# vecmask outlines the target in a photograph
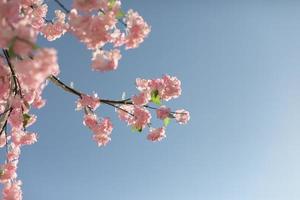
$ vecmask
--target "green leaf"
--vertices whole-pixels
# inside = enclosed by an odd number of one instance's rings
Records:
[[[26,127],[28,123],[31,118],[31,116],[29,114],[25,113],[23,115],[23,126]]]
[[[151,92],[151,102],[152,102],[157,105],[161,105],[161,101],[158,90],[155,90]]]
[[[13,47],[16,41],[16,37],[14,37],[10,42],[8,46],[8,54],[10,58],[12,58],[16,56],[16,55],[13,50]]]
[[[142,128],[139,128],[132,126],[131,129],[132,132],[140,132],[138,133],[142,132]]]
[[[4,175],[4,170],[2,169],[0,169],[0,176]]]
[[[114,6],[116,2],[116,0],[109,0],[108,3],[109,9],[112,9]]]
[[[125,13],[121,10],[120,9],[116,15],[116,18],[119,20],[123,18],[125,15]]]
[[[166,127],[170,124],[171,120],[170,118],[165,118],[163,121],[165,127]]]

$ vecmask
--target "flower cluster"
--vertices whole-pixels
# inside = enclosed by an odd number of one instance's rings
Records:
[[[112,131],[112,124],[109,118],[106,117],[100,121],[95,112],[101,102],[101,105],[106,104],[115,108],[120,120],[125,122],[131,127],[132,131],[142,132],[145,128],[149,128],[149,134],[147,135],[147,139],[154,142],[156,141],[160,141],[166,137],[166,129],[171,120],[173,119],[180,124],[186,124],[190,118],[189,112],[183,109],[181,109],[174,111],[162,104],[163,101],[167,101],[173,98],[177,98],[181,93],[181,86],[180,82],[176,77],[172,77],[168,75],[164,75],[162,78],[150,80],[136,78],[136,86],[140,93],[131,97],[130,99],[116,101],[99,98],[97,95],[91,96],[81,93],[77,102],[77,110],[84,110],[85,114],[83,124],[93,131],[93,139],[97,142],[98,146],[104,146],[111,140],[110,135]],[[155,110],[156,118],[163,121],[162,127],[156,128],[153,127],[151,110]],[[159,107],[154,107],[150,104],[159,105]]]
[[[115,101],[100,98],[96,95],[88,95],[80,92],[73,88],[68,86],[57,78],[60,72],[56,50],[52,48],[44,48],[37,45],[38,37],[42,36],[48,40],[52,41],[59,38],[68,32],[73,35],[89,49],[93,52],[91,63],[92,70],[103,72],[116,70],[121,56],[121,46],[126,49],[137,48],[150,33],[150,27],[136,11],[131,10],[124,12],[121,7],[121,0],[73,0],[71,11],[58,0],[54,1],[62,8],[54,12],[55,17],[51,19],[47,18],[48,6],[43,0],[0,0],[0,47],[2,51],[0,55],[0,148],[6,150],[6,158],[3,164],[0,164],[0,182],[3,186],[2,195],[4,200],[22,200],[21,182],[18,178],[17,171],[22,146],[35,144],[38,138],[37,134],[27,129],[36,122],[37,116],[31,114],[31,108],[42,108],[46,102],[42,96],[45,87],[49,81],[78,97],[76,109],[85,111],[83,122],[93,133],[92,137],[98,146],[105,146],[111,139],[111,134],[113,127],[111,120],[107,117],[97,117],[96,111],[99,106],[106,105],[114,107],[118,113],[120,119],[125,122],[135,131],[141,131],[149,127],[148,140],[159,141],[166,137],[165,130],[171,119],[175,119],[179,124],[185,124],[189,119],[189,112],[182,110],[172,111],[167,107],[160,104],[164,101],[168,101],[178,97],[181,93],[181,83],[177,78],[166,75],[159,79],[148,80],[142,79],[136,79],[136,85],[139,93],[128,99]],[[156,110],[157,118],[163,121],[163,127],[153,129],[151,121],[153,118],[149,109]],[[153,107],[149,104],[160,105],[160,107]]]

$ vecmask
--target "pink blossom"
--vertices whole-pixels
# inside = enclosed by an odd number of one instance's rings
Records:
[[[160,141],[166,137],[165,132],[165,128],[163,127],[161,128],[151,129],[149,134],[147,135],[147,139],[151,141]]]
[[[29,7],[34,5],[37,6],[42,4],[43,2],[43,0],[20,0],[20,3],[24,6],[25,5]]]
[[[160,108],[156,110],[157,118],[162,119],[160,120],[164,120],[164,119],[169,117],[171,110],[172,109],[165,107],[167,106],[161,106]]]
[[[146,91],[150,90],[149,85],[149,80],[138,78],[136,80],[136,86],[138,90],[143,92]]]
[[[37,134],[28,132],[24,132],[24,131],[19,130],[17,131],[13,131],[12,134],[12,140],[14,144],[19,145],[30,145],[34,144],[37,140]]]
[[[56,50],[53,49],[41,48],[36,51],[36,52],[34,56],[34,59],[29,59],[31,58],[21,60],[13,59],[12,62],[14,66],[19,79],[22,85],[22,89],[27,90],[35,90],[40,88],[48,77],[51,75],[57,75],[59,72],[59,67],[57,63],[57,61]]]
[[[136,105],[140,106],[148,104],[149,100],[151,97],[149,93],[143,92],[138,95],[133,96],[132,99],[134,105]]]
[[[132,118],[133,108],[135,108],[131,105],[122,105],[121,104],[120,109],[116,109],[116,110],[118,113],[119,119],[125,122],[129,123],[129,122]]]
[[[85,115],[84,118],[83,124],[93,130],[94,129],[95,129],[98,123],[98,119],[97,119],[96,115],[88,114],[89,115]]]
[[[9,75],[8,67],[5,65],[4,64],[3,60],[0,56],[0,102],[2,98],[3,99],[6,99],[8,97],[10,84],[9,81],[10,80]]]
[[[17,166],[16,162],[10,162],[5,164],[1,166],[0,165],[0,169],[2,173],[0,175],[0,182],[3,183],[7,182],[12,179],[17,177],[16,170],[17,170]]]
[[[41,32],[47,40],[52,41],[56,39],[61,37],[67,30],[68,28],[68,24],[65,23],[65,15],[62,11],[58,10],[56,10],[55,13],[56,18],[54,19],[53,23],[48,23],[43,27],[41,28]]]
[[[70,24],[69,31],[72,33],[82,42],[86,44],[88,49],[96,49],[101,47],[105,44],[111,40],[110,31],[114,28],[116,23],[117,23],[117,20],[112,12],[109,12],[104,15],[100,15],[84,16],[79,15],[76,9],[72,9],[70,14],[69,17],[69,26]]]
[[[179,109],[181,110],[176,110],[175,114],[175,118],[178,123],[181,124],[185,124],[190,120],[190,116],[189,112],[183,109]]]
[[[4,147],[6,144],[6,137],[4,133],[3,131],[0,137],[0,148]]]
[[[13,48],[14,53],[18,55],[27,55],[32,52],[32,51],[35,47],[35,43],[37,39],[38,32],[31,28],[33,27],[29,26],[25,26],[20,25],[15,32],[15,36],[16,35],[12,40]]]
[[[96,141],[97,145],[100,146],[105,146],[109,141],[110,143],[111,139],[107,134],[94,134],[93,136],[93,140]]]
[[[119,113],[119,118],[123,121],[127,122],[127,124],[139,130],[144,128],[149,124],[151,119],[151,115],[149,111],[143,107],[126,105],[123,105],[119,107],[122,109],[117,109],[118,115]]]
[[[99,134],[99,133],[103,134],[110,135],[113,129],[113,125],[110,119],[109,118],[105,118],[101,120],[99,124],[98,129],[96,129],[96,133]]]
[[[11,111],[8,121],[11,126],[16,129],[21,129],[23,126],[23,115],[21,107],[16,107]]]
[[[4,21],[1,19],[5,19],[8,23],[15,23],[20,19],[19,12],[19,1],[13,0],[15,1],[11,1],[1,0],[0,3],[0,21]]]
[[[45,19],[47,14],[48,8],[49,7],[45,4],[42,4],[42,2],[36,2],[36,4],[33,4],[31,1],[29,5],[28,3],[30,2],[25,2],[25,4],[23,4],[22,11],[26,16],[29,20],[32,27],[37,30],[40,30],[41,27],[45,25]]]
[[[101,120],[98,120],[96,116],[91,114],[87,114],[89,115],[85,115],[84,120],[84,125],[88,126],[91,130],[93,133],[93,139],[97,142],[98,146],[106,145],[110,140],[111,140],[109,136],[111,133],[113,129],[113,126],[109,118],[105,118]]]
[[[144,40],[144,38],[146,38],[150,32],[150,27],[138,13],[133,11],[134,10],[129,10],[126,15],[125,22],[127,26],[126,30],[127,34],[126,39],[126,49],[135,48],[137,48],[141,42],[142,43]]]
[[[142,129],[147,125],[149,124],[151,119],[151,115],[149,111],[146,109],[138,106],[134,106],[133,115],[134,115],[129,122],[129,125],[131,125],[135,128],[138,129]]]
[[[100,3],[100,1],[98,0],[74,0],[73,3],[73,7],[78,10],[80,11],[89,12],[93,10],[95,10],[99,9]]]
[[[173,98],[176,98],[180,96],[181,94],[181,82],[176,77],[172,77],[168,75],[164,75],[166,76],[163,76],[163,81],[165,86],[162,93],[161,97],[162,99],[167,101]]]
[[[3,190],[3,200],[22,200],[22,196],[21,183],[22,185],[21,181],[15,181],[11,183],[6,183]]]
[[[161,78],[148,80],[144,79],[139,79],[141,78],[136,79],[136,83],[137,89],[143,92],[152,93],[150,92],[157,91],[160,98],[167,101],[173,98],[177,98],[181,93],[181,82],[176,77],[172,77],[168,75],[165,75]]]
[[[10,160],[10,162],[14,160],[17,160],[19,158],[21,150],[20,152],[20,146],[13,143],[11,143],[10,146],[9,153],[8,151],[7,158],[9,162]]]
[[[82,95],[82,98],[77,101],[77,108],[75,109],[80,110],[84,108],[84,107],[88,107],[94,110],[97,109],[100,104],[99,98],[97,98],[97,96]]]
[[[94,52],[92,60],[92,67],[94,70],[104,72],[114,70],[118,67],[118,61],[120,60],[121,56],[120,51],[117,49],[115,49],[111,51],[98,51]]]

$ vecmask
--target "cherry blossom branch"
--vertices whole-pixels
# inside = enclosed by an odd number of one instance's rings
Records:
[[[56,76],[53,75],[48,78],[48,79],[57,86],[61,88],[62,89],[67,92],[75,95],[79,97],[80,98],[82,98],[83,94],[84,96],[85,94],[67,85],[56,77]],[[112,104],[127,104],[132,105],[134,104],[130,101],[129,100],[131,99],[119,100],[113,100],[103,99],[99,99],[99,101],[108,105],[112,106]]]

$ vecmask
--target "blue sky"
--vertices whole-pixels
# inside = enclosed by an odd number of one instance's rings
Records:
[[[167,139],[159,143],[151,143],[146,140],[147,131],[141,134],[132,133],[126,125],[118,120],[112,108],[102,106],[98,111],[99,116],[110,116],[115,126],[112,136],[112,142],[104,148],[98,148],[91,138],[91,134],[87,128],[82,125],[82,113],[75,111],[75,97],[50,84],[43,93],[48,103],[43,109],[38,111],[38,122],[30,129],[39,132],[39,141],[35,145],[23,148],[18,172],[23,184],[24,199],[37,200],[69,199],[108,200],[151,200],[155,199],[174,200],[186,199],[191,200],[300,200],[300,166],[300,125],[299,121],[300,105],[300,2],[291,0],[279,1],[195,1],[154,1],[128,0],[122,2],[125,9],[132,8],[140,13],[152,26],[150,37],[137,49],[124,52],[119,68],[116,72],[103,74],[92,72],[90,66],[91,53],[73,37],[68,35],[52,43],[41,39],[39,44],[58,49],[61,71],[60,78],[69,84],[72,80],[75,87],[88,93],[95,91],[103,98],[119,99],[124,91],[129,95],[135,92],[134,81],[136,77],[155,78],[168,73],[182,80],[183,93],[181,97],[166,104],[174,108],[185,108],[191,112],[191,122],[184,127],[173,122],[167,129]],[[58,8],[52,1],[48,1],[51,10]],[[69,7],[71,1],[62,1]]]

